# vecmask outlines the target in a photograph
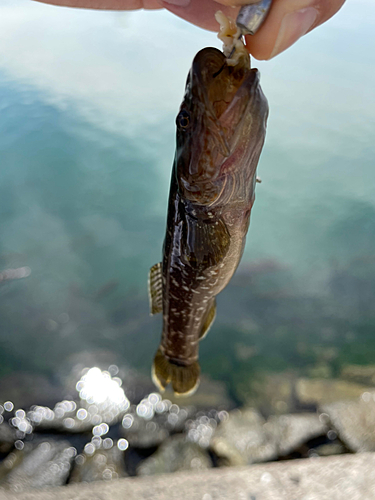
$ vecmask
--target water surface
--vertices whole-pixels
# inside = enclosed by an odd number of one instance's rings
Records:
[[[100,12],[60,8],[21,0],[2,3],[0,10],[0,228],[0,271],[27,266],[32,272],[27,278],[0,282],[0,399],[6,399],[9,376],[22,371],[53,378],[70,359],[84,359],[90,352],[92,362],[113,358],[112,362],[129,364],[147,374],[160,337],[160,319],[149,317],[147,301],[147,270],[161,258],[170,174],[174,151],[174,121],[183,93],[186,76],[194,54],[204,46],[220,46],[216,36],[188,24],[166,12]],[[210,377],[223,382],[234,397],[243,402],[251,389],[251,380],[264,371],[294,372],[306,375],[338,376],[347,364],[375,364],[373,299],[375,295],[375,55],[375,17],[371,0],[348,2],[337,16],[271,62],[252,63],[261,69],[263,89],[271,105],[267,139],[259,167],[260,178],[245,255],[233,283],[219,296],[217,322],[202,346],[202,368]]]

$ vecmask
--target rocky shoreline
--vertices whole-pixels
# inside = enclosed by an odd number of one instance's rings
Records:
[[[11,493],[20,493],[60,486],[101,481],[108,483],[114,480],[135,476],[159,476],[164,474],[191,471],[195,474],[210,473],[209,469],[219,469],[227,474],[229,467],[250,466],[249,472],[255,464],[273,461],[294,464],[297,458],[321,458],[331,455],[342,455],[343,460],[348,460],[347,454],[375,451],[375,390],[348,384],[343,392],[343,381],[320,381],[319,388],[317,380],[299,380],[294,395],[295,407],[305,411],[266,415],[254,407],[234,408],[203,406],[204,386],[198,399],[189,401],[188,407],[181,405],[154,392],[147,394],[138,402],[130,401],[125,394],[121,379],[114,373],[96,368],[83,370],[76,386],[79,397],[58,402],[53,408],[33,405],[28,411],[15,408],[9,401],[0,405],[0,499]],[[311,404],[301,397],[307,390]],[[330,400],[340,394],[344,397],[338,401]],[[323,389],[329,385],[331,398]]]

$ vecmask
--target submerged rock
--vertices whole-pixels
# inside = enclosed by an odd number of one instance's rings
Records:
[[[78,455],[75,460],[75,466],[70,479],[69,483],[90,482],[101,480],[110,480],[120,478],[127,476],[125,470],[123,452],[118,449],[119,448],[115,446],[107,450],[101,449],[96,451],[92,456],[84,455]]]
[[[364,391],[369,390],[367,386],[343,380],[335,379],[298,379],[296,386],[296,395],[300,402],[307,404],[312,403],[319,404],[323,404],[350,399],[358,399]]]
[[[365,385],[370,386],[375,386],[375,365],[347,365],[342,368],[341,373],[341,378],[354,382]]]
[[[375,451],[375,392],[363,392],[362,397],[355,401],[345,401],[322,405],[320,409],[326,419],[330,421],[333,428],[334,428],[342,442],[353,452],[358,452]]]
[[[20,492],[35,488],[39,489],[44,488],[58,486],[65,484],[71,469],[71,463],[76,453],[75,448],[71,447],[69,443],[65,441],[56,442],[46,441],[35,447],[29,446],[25,446],[23,450],[17,450],[11,453],[2,463],[0,469],[0,487],[11,491]]]
[[[283,372],[285,373],[271,374],[267,374],[260,380],[254,382],[254,393],[246,398],[247,406],[249,406],[261,408],[262,412],[267,415],[274,414],[283,414],[289,412],[293,412],[295,409],[295,402],[293,396],[293,388],[294,380],[293,375]]]
[[[175,435],[167,440],[152,456],[143,461],[137,470],[137,475],[141,476],[168,473],[187,470],[203,470],[212,467],[212,463],[207,452],[198,445],[186,440],[185,436],[181,435]]]
[[[202,375],[199,387],[199,390],[192,395],[185,397],[183,401],[185,406],[188,407],[192,406],[200,410],[205,410],[213,408],[217,408],[229,410],[234,408],[235,404],[229,396],[225,383],[214,380],[207,376]],[[171,400],[171,402],[180,405],[181,403],[181,398],[175,395],[171,390],[167,390],[164,396]]]

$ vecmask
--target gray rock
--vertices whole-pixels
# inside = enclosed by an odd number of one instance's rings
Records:
[[[36,431],[49,432],[73,433],[74,434],[91,431],[95,424],[91,419],[77,419],[77,413],[81,408],[74,407],[75,409],[71,411],[63,411],[62,409],[64,401],[60,402],[52,409],[48,407],[34,406],[32,410],[27,413],[27,417]],[[89,415],[86,408],[82,408],[87,415]],[[68,403],[73,404],[73,402],[65,402]]]
[[[19,451],[15,450],[7,455],[5,459],[0,463],[0,488],[1,490],[3,480],[9,475],[11,471],[17,467],[22,461],[26,450],[31,451],[32,448],[30,444],[25,446],[24,454]]]
[[[154,500],[308,500],[374,500],[375,484],[375,453],[363,454],[288,461],[266,464],[260,464],[249,467],[212,469],[199,472],[191,471],[148,477],[129,478],[110,482],[100,482],[89,484],[72,485],[47,491],[32,491],[19,494],[0,492],[0,500]]]
[[[121,451],[115,446],[108,450],[102,449],[96,451],[92,456],[82,455],[78,455],[75,460],[75,466],[69,482],[71,483],[90,482],[102,480],[108,481],[114,479],[121,478],[126,476],[124,463],[123,452]]]
[[[330,421],[333,428],[334,428],[342,442],[351,450],[355,452],[375,451],[375,393],[365,392],[359,400],[355,401],[345,401],[323,405],[320,409],[324,417]]]
[[[267,423],[259,413],[252,409],[242,410],[236,410],[229,413],[228,419],[220,424],[211,441],[212,450],[220,457],[224,457],[229,465],[242,465],[272,460],[280,456],[287,455],[311,439],[324,435],[329,430],[325,422],[320,420],[318,414],[293,414],[269,417]]]
[[[122,430],[122,434],[128,441],[130,446],[137,448],[148,448],[158,446],[169,436],[169,432],[165,425],[164,418],[163,421],[147,420],[135,414],[128,413],[124,416]]]
[[[214,410],[210,410],[208,413],[201,415],[202,412],[198,412],[195,419],[189,419],[186,423],[185,428],[185,432],[189,441],[199,444],[203,448],[207,448],[210,444],[213,436],[216,430],[220,416],[223,418],[228,415],[225,411],[219,413]]]
[[[186,440],[185,436],[181,435],[175,435],[169,439],[150,457],[141,463],[137,470],[137,475],[143,476],[147,475],[162,474],[172,472],[187,470],[203,470],[212,467],[212,463],[207,452],[198,445]]]
[[[293,414],[270,417],[263,427],[264,431],[272,435],[277,445],[277,449],[279,456],[287,455],[311,439],[324,435],[328,432],[328,428],[318,415],[313,413],[306,413],[304,414]]]
[[[325,444],[315,447],[312,451],[316,453],[317,456],[326,456],[337,455],[342,454],[346,452],[346,450],[342,443],[338,441],[334,442]]]
[[[14,455],[2,463],[2,473],[0,470],[0,478],[3,474],[3,478],[0,483],[0,487],[12,491],[19,492],[35,488],[43,488],[65,484],[70,471],[72,460],[76,453],[75,448],[72,448],[69,443],[65,441],[59,442],[45,441],[31,450],[27,447],[23,450],[18,450],[11,455]]]
[[[266,461],[277,458],[278,454],[278,447],[273,435],[264,430],[265,419],[255,410],[251,409],[245,410],[235,410],[229,413],[229,417],[219,425],[211,441],[211,446],[214,452],[220,457],[224,457],[227,461],[229,465],[243,465]]]
[[[122,422],[122,433],[132,447],[141,448],[148,448],[158,446],[167,439],[170,433],[183,432],[187,419],[194,413],[194,408],[190,408],[180,407],[176,404],[172,404],[170,400],[161,400],[152,406],[149,399],[154,395],[152,394],[147,398],[143,399],[136,407],[132,406],[124,416]]]

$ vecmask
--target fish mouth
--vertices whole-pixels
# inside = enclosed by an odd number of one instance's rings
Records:
[[[200,50],[194,59],[191,70],[192,89],[200,101],[204,103],[206,107],[206,111],[209,111],[213,118],[219,119],[228,108],[237,92],[244,82],[248,73],[251,72],[250,67],[250,59],[241,58],[239,62],[236,66],[228,66],[226,58],[222,52],[215,48],[210,47]]]

